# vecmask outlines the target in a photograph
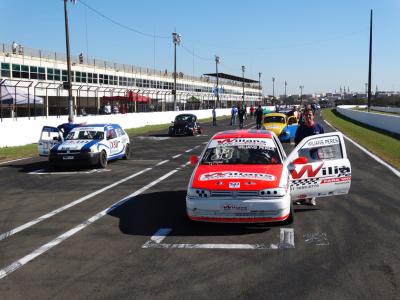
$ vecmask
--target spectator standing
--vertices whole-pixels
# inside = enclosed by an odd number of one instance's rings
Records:
[[[72,129],[81,125],[85,124],[86,123],[76,124],[74,122],[74,116],[69,116],[68,119],[68,123],[64,123],[58,126],[57,125],[57,129],[61,131],[63,135],[64,140],[68,134]]]
[[[240,107],[238,111],[239,125],[240,129],[243,129],[243,125],[246,112],[244,107],[242,107],[244,106]]]
[[[104,106],[104,113],[107,114],[111,114],[111,106],[109,102]]]
[[[232,106],[231,113],[231,121],[230,125],[232,126],[236,124],[236,119],[237,113],[238,111],[236,106]]]
[[[260,104],[256,110],[255,109],[256,125],[256,129],[261,129],[261,125],[263,116],[263,110]]]
[[[250,115],[253,120],[254,117],[254,110],[255,110],[253,105],[251,105],[250,110]]]
[[[13,54],[17,54],[17,49],[18,45],[14,40],[12,43],[12,52]]]
[[[295,135],[295,145],[297,145],[300,141],[306,137],[319,134],[323,134],[324,130],[322,126],[318,123],[314,121],[314,115],[312,109],[309,108],[304,111],[303,116],[304,114],[304,123],[301,124],[298,128]],[[305,199],[305,203],[311,205],[315,206],[316,202],[315,197],[313,198],[309,198]]]
[[[216,119],[216,108],[214,107],[212,111],[212,114],[213,126],[217,126]]]

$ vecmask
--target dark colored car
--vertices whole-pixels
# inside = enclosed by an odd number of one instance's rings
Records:
[[[180,114],[176,116],[172,126],[169,127],[168,135],[171,136],[190,135],[201,134],[203,131],[199,123],[198,122],[196,115],[192,114]]]

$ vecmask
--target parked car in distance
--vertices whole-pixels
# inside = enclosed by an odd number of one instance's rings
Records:
[[[270,114],[264,115],[263,126],[264,129],[269,130],[275,133],[279,138],[280,142],[290,142],[291,138],[293,140],[298,127],[299,126],[297,118],[293,116],[288,117],[286,114],[282,113],[268,113]]]
[[[169,128],[168,133],[169,136],[174,136],[191,135],[202,134],[203,130],[200,125],[197,119],[197,116],[193,114],[180,114],[178,115],[177,115]]]

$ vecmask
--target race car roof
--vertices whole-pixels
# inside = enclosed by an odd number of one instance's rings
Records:
[[[277,116],[286,117],[286,114],[282,113],[267,113],[269,114],[264,114],[264,116]]]
[[[217,139],[236,138],[267,138],[271,139],[272,137],[271,131],[263,130],[249,129],[251,130],[232,130],[220,132],[214,135],[212,139]]]
[[[99,123],[97,124],[83,124],[78,127],[76,127],[76,129],[83,128],[101,128],[105,129],[105,127],[110,126],[114,128],[121,128],[121,126],[117,124],[107,123]]]

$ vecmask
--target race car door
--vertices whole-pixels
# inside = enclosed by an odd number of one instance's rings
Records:
[[[109,154],[110,157],[117,155],[120,155],[123,151],[123,147],[124,147],[123,143],[119,140],[115,129],[111,127],[110,126],[107,130],[107,140],[109,144],[110,153]]]
[[[348,193],[351,185],[351,166],[347,156],[343,135],[339,132],[333,132],[324,134],[310,136],[302,140],[294,150],[290,154],[285,163],[290,172],[291,194],[292,200],[314,197],[324,197]]]
[[[61,133],[57,128],[49,126],[44,126],[42,129],[40,137],[38,144],[38,151],[40,156],[48,156],[50,149],[55,145],[63,141],[63,138]]]

